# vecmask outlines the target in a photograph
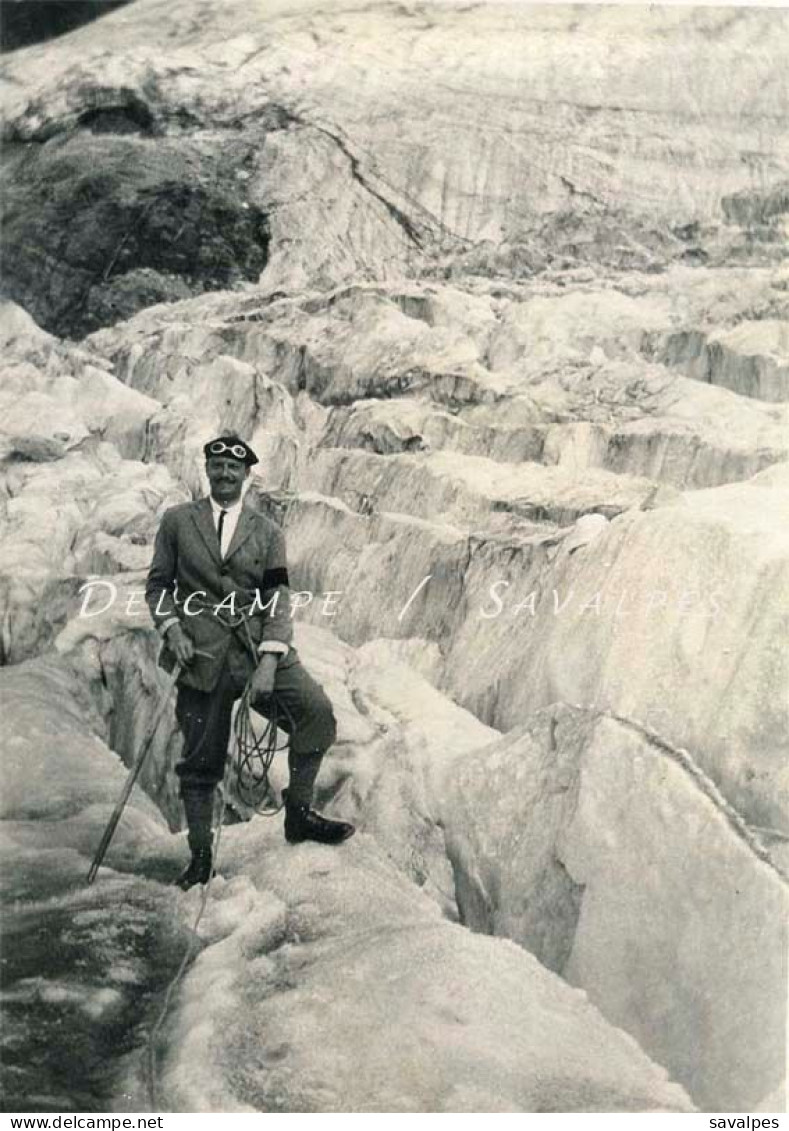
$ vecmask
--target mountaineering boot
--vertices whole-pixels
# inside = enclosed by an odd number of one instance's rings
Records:
[[[212,825],[214,801],[214,787],[209,785],[186,783],[182,783],[181,792],[188,829],[188,841],[192,856],[188,866],[175,883],[183,890],[187,890],[198,883],[206,884],[212,875]]]
[[[189,864],[176,882],[181,889],[186,891],[196,884],[206,884],[212,876],[212,849],[210,845],[193,850],[191,859]]]
[[[352,836],[356,829],[352,824],[327,818],[311,809],[307,803],[289,799],[288,790],[284,790],[283,795],[285,802],[285,838],[290,843],[297,843],[307,840],[328,844],[337,844]]]

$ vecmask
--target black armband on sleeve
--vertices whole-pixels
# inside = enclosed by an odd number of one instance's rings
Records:
[[[288,572],[286,568],[279,567],[272,569],[266,570],[263,576],[263,589],[274,588],[280,586],[289,586]]]

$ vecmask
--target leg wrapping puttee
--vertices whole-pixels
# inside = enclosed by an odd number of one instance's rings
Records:
[[[188,841],[191,851],[195,852],[211,847],[214,804],[214,787],[182,781],[181,792],[188,829]]]
[[[324,755],[324,751],[316,751],[305,753],[295,753],[291,748],[288,753],[289,779],[288,796],[295,803],[305,804],[309,806],[312,800],[314,786]]]

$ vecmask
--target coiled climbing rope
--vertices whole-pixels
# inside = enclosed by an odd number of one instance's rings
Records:
[[[274,694],[266,704],[268,723],[260,738],[256,734],[251,718],[250,687],[247,683],[236,712],[234,724],[234,749],[232,761],[236,769],[235,794],[244,805],[261,815],[274,816],[282,809],[281,804],[271,804],[272,791],[269,781],[269,772],[276,754],[287,749],[288,742],[278,745],[278,733],[281,728],[289,735],[294,727],[293,716],[285,703]]]

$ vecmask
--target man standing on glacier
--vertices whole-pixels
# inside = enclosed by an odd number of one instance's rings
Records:
[[[178,881],[183,890],[208,880],[212,871],[212,825],[215,787],[223,778],[228,749],[233,705],[249,682],[251,705],[263,715],[270,716],[275,696],[288,722],[280,724],[289,732],[289,786],[285,793],[285,836],[289,843],[311,840],[335,845],[354,833],[353,825],[323,817],[311,808],[313,788],[323,756],[336,737],[335,715],[324,691],[303,667],[292,644],[292,628],[284,536],[276,524],[243,503],[242,488],[258,458],[247,443],[235,435],[221,435],[204,446],[210,496],[166,510],[158,530],[146,587],[146,602],[165,644],[160,662],[169,667],[181,663],[175,712],[184,740],[183,757],[176,767],[187,821],[191,862]]]

